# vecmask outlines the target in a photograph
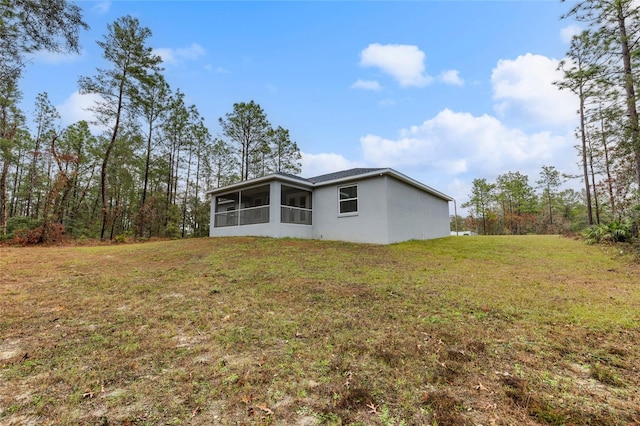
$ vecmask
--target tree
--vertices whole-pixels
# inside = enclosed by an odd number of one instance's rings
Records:
[[[482,220],[482,233],[486,235],[487,233],[487,215],[489,210],[489,206],[493,198],[493,193],[495,189],[495,184],[487,183],[486,179],[474,179],[473,183],[472,192],[470,195],[470,200],[462,205],[463,208],[471,208],[476,214],[481,216]]]
[[[301,156],[300,151],[295,141],[291,141],[288,130],[280,126],[270,132],[269,136],[270,158],[270,163],[269,170],[273,172],[283,172],[297,174],[301,172],[301,163],[300,165]]]
[[[200,117],[200,121],[193,126],[193,135],[195,144],[196,156],[196,167],[194,189],[194,193],[191,199],[193,200],[192,211],[193,221],[192,226],[195,237],[204,235],[202,232],[203,228],[207,228],[206,225],[210,213],[207,209],[203,209],[202,206],[206,207],[207,203],[200,204],[200,189],[202,185],[202,179],[203,173],[206,169],[206,159],[209,155],[211,142],[211,135],[204,124],[204,120]]]
[[[10,163],[12,159],[12,150],[15,144],[14,138],[23,118],[16,105],[19,98],[18,81],[25,63],[23,55],[40,50],[46,50],[58,52],[79,52],[79,30],[89,28],[82,19],[79,7],[64,0],[0,0],[0,86],[0,143],[0,154],[2,161],[0,172],[0,233],[6,234],[7,208],[7,177]]]
[[[159,73],[155,73],[148,78],[142,81],[139,90],[136,94],[136,100],[135,104],[139,107],[141,116],[146,126],[146,147],[144,156],[145,160],[143,174],[143,188],[138,212],[137,235],[142,237],[145,229],[146,214],[149,209],[147,205],[147,197],[149,185],[151,162],[154,141],[154,137],[158,132],[159,122],[166,116],[169,105],[170,89],[163,76]]]
[[[222,132],[228,146],[233,147],[239,161],[240,169],[240,180],[246,180],[252,177],[257,177],[276,172],[300,173],[300,151],[296,143],[290,139],[289,131],[279,126],[275,130],[271,125],[263,109],[253,101],[247,103],[235,103],[233,112],[225,114],[225,119],[219,117],[219,122],[222,128]]]
[[[98,73],[96,77],[83,77],[79,79],[80,92],[84,94],[97,94],[100,98],[92,109],[96,115],[98,123],[109,128],[107,142],[105,147],[100,176],[102,211],[102,222],[100,234],[100,239],[104,241],[110,212],[108,204],[108,179],[107,174],[109,163],[110,155],[118,139],[125,112],[135,110],[136,94],[141,83],[146,81],[159,69],[160,57],[153,54],[152,49],[144,44],[151,35],[149,28],[141,27],[138,20],[130,16],[125,16],[118,19],[113,23],[108,25],[108,32],[103,41],[97,41],[98,45],[103,49],[103,57],[112,65],[111,69],[97,69]]]
[[[535,206],[537,199],[533,190],[528,183],[528,176],[523,175],[519,172],[509,172],[497,177],[496,199],[502,208],[504,224],[506,229],[512,234],[516,235],[524,233],[532,215],[536,210]]]
[[[596,44],[592,45],[592,50],[598,49],[606,55],[606,74],[608,79],[619,87],[624,94],[625,100],[627,138],[635,168],[636,184],[640,187],[640,118],[638,113],[637,96],[636,92],[639,78],[638,68],[640,64],[637,60],[639,54],[640,32],[640,10],[637,3],[633,0],[583,0],[570,9],[566,16],[589,24],[591,33],[594,37]]]
[[[25,215],[30,216],[37,217],[40,211],[40,202],[44,197],[43,193],[45,189],[42,184],[44,179],[48,185],[51,179],[52,163],[51,151],[44,144],[49,144],[56,133],[55,126],[56,122],[60,117],[57,111],[50,101],[46,92],[38,94],[36,98],[35,113],[34,121],[36,125],[34,140],[34,144],[28,172],[28,192],[26,202],[26,210]],[[47,162],[46,168],[40,161],[46,158]],[[41,172],[46,169],[46,175]]]
[[[176,94],[170,98],[166,122],[165,120],[163,128],[168,151],[169,173],[167,177],[167,201],[168,205],[176,205],[181,155],[181,150],[190,143],[189,124],[190,117],[188,109],[184,102],[184,94],[178,90]]]
[[[207,176],[207,186],[211,188],[225,186],[239,180],[239,175],[236,174],[239,167],[239,163],[238,158],[234,155],[233,148],[225,141],[221,139],[215,139],[213,145],[209,151],[209,155],[205,157],[205,167],[208,171]]]
[[[597,90],[598,78],[603,72],[599,63],[600,59],[595,43],[590,32],[586,31],[573,38],[570,49],[567,55],[570,61],[562,61],[559,67],[564,73],[563,80],[555,83],[561,90],[568,89],[577,95],[579,100],[579,138],[581,142],[580,150],[582,161],[583,175],[587,205],[587,216],[589,225],[593,224],[593,219],[591,195],[591,187],[589,183],[588,160],[587,122],[586,113],[588,100]]]
[[[72,235],[86,235],[90,224],[90,218],[87,214],[90,209],[88,200],[94,176],[100,161],[97,144],[97,138],[91,135],[87,121],[81,121],[67,127],[62,131],[57,144],[60,153],[59,158],[63,168],[69,179],[60,209],[59,220],[64,224],[66,232]]]
[[[24,123],[24,117],[16,104],[22,95],[17,86],[17,80],[13,80],[0,80],[0,184],[0,235],[6,235],[7,231],[7,221],[8,217],[7,204],[8,195],[7,190],[7,180],[9,168],[13,161],[13,151],[16,135],[21,127]]]
[[[90,28],[82,19],[80,7],[65,0],[0,0],[0,80],[18,79],[24,64],[24,55],[30,53],[41,50],[79,53],[79,30]]]
[[[542,170],[540,173],[540,179],[536,182],[543,191],[542,196],[546,203],[549,215],[549,225],[553,225],[553,211],[554,201],[561,183],[560,174],[553,166],[542,166]]]
[[[240,180],[249,180],[251,166],[257,155],[260,159],[260,154],[265,151],[265,147],[268,147],[268,138],[271,131],[271,126],[263,109],[252,100],[248,103],[235,103],[233,107],[233,112],[225,114],[225,119],[219,117],[219,123],[222,128],[222,134],[228,139],[230,143],[237,145],[236,151],[239,158],[240,168]]]

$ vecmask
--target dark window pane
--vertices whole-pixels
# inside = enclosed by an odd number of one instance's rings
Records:
[[[357,186],[350,186],[348,187],[343,187],[339,189],[340,193],[340,198],[341,200],[348,199],[357,198]]]
[[[357,200],[353,200],[341,201],[340,204],[340,213],[347,213],[356,212],[358,211],[357,204]]]

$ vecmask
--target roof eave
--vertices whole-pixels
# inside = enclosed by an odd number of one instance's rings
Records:
[[[409,177],[390,168],[382,169],[366,173],[315,183],[314,187],[326,186],[327,185],[332,185],[370,178],[376,176],[389,175],[410,185],[447,201],[453,201],[453,198],[424,184]]]
[[[210,195],[232,191],[241,188],[275,180],[281,181],[301,186],[305,186],[310,188],[314,187],[312,183],[280,174],[275,173],[244,181],[238,182],[225,186],[206,191],[205,194]]]

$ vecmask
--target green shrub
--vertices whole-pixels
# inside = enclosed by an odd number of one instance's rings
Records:
[[[632,239],[632,225],[631,223],[619,220],[607,224],[591,225],[585,232],[585,236],[589,244],[598,243],[604,243],[627,242]]]

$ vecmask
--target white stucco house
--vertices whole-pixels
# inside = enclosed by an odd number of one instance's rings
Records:
[[[357,168],[310,178],[306,178],[284,173],[276,173],[214,189],[207,192],[211,199],[211,213],[210,236],[258,236],[337,240],[379,244],[387,244],[414,239],[429,239],[449,236],[449,203],[452,198],[432,188],[389,168]]]

